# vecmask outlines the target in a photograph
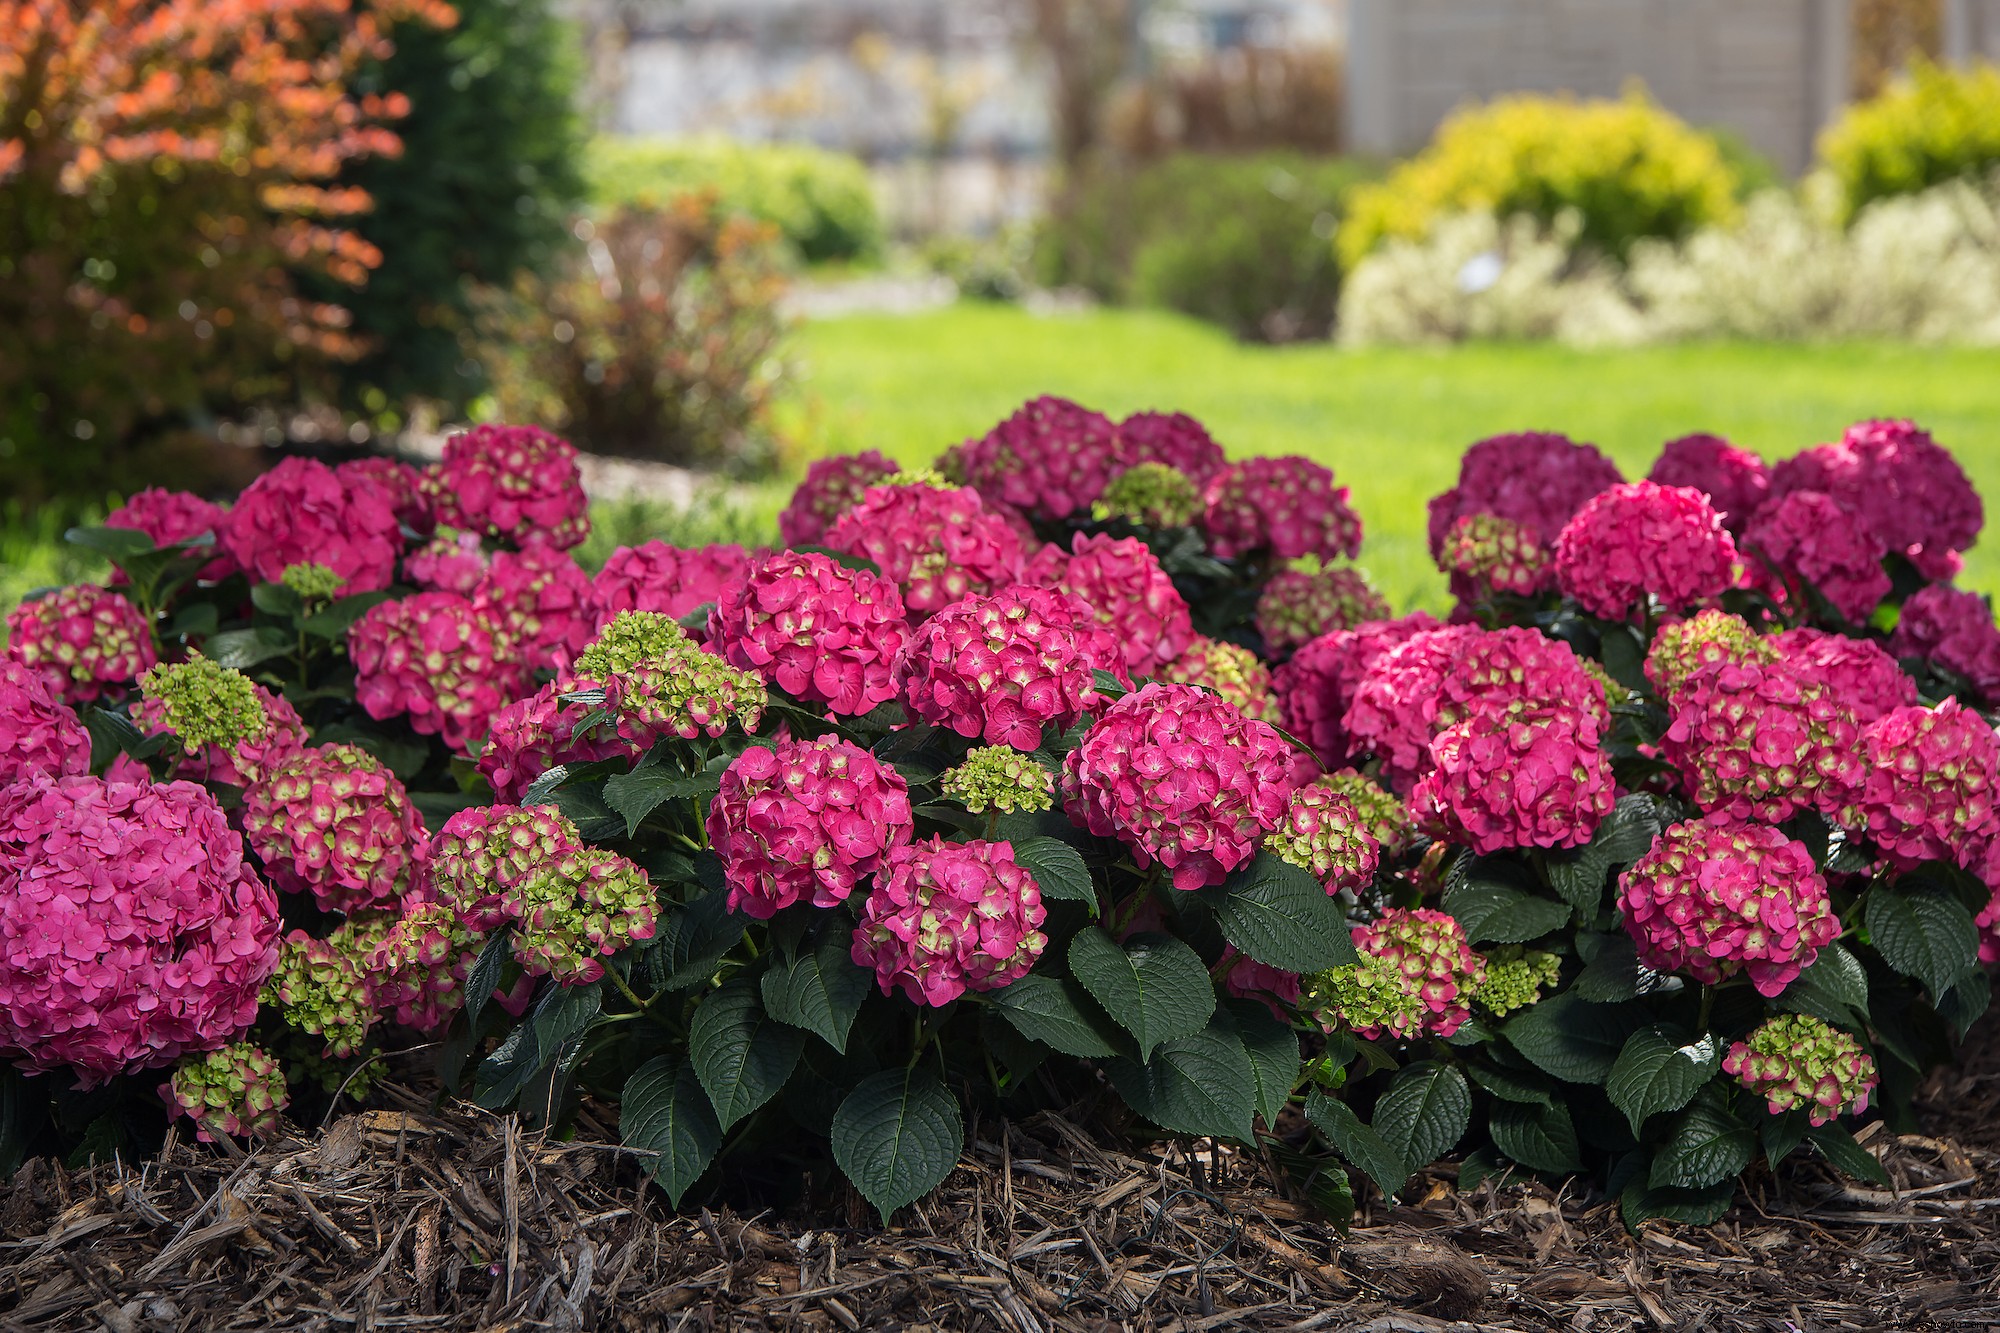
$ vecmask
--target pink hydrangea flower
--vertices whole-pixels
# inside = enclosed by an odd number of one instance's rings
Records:
[[[499,805],[458,810],[446,822],[430,845],[430,877],[436,902],[469,931],[487,933],[519,918],[525,880],[533,873],[557,862],[586,845],[576,826],[555,807]]]
[[[370,955],[369,967],[375,1004],[398,1024],[428,1036],[443,1034],[464,1004],[466,984],[485,942],[485,936],[467,926],[443,903],[418,903],[409,905]]]
[[[1990,967],[2000,962],[2000,840],[1996,840],[1990,847],[1981,879],[1994,891],[1988,903],[1974,919],[1979,939],[1978,959],[1982,965]]]
[[[1974,871],[1983,865],[1988,845],[2000,834],[2000,814],[1995,811],[1995,786],[2000,780],[2000,739],[1978,713],[1949,698],[1932,710],[1912,703],[1886,712],[1862,731],[1861,742],[1867,765],[1865,778],[1840,820],[1846,827],[1864,833],[1894,867],[1907,871],[1928,860],[1947,860]]]
[[[1196,685],[1212,690],[1252,720],[1276,723],[1282,720],[1270,669],[1246,647],[1197,635],[1184,654],[1160,669],[1156,677],[1165,681]]]
[[[1215,965],[1222,971],[1222,983],[1225,991],[1233,997],[1253,1000],[1265,1005],[1278,1021],[1289,1024],[1291,1020],[1290,1008],[1297,1005],[1301,997],[1302,983],[1299,974],[1258,962],[1229,946]]]
[[[898,695],[892,667],[912,635],[896,583],[864,569],[851,569],[818,552],[780,552],[753,564],[746,578],[726,587],[708,617],[709,645],[732,665],[757,673],[797,700],[825,702],[830,713],[859,716]]]
[[[1450,575],[1453,595],[1462,603],[1479,602],[1496,593],[1533,598],[1555,583],[1554,552],[1525,525],[1496,515],[1480,513],[1461,516],[1453,521],[1443,537],[1435,560],[1440,570]]]
[[[1282,823],[1266,837],[1266,846],[1283,860],[1309,872],[1321,881],[1329,894],[1357,893],[1373,882],[1379,863],[1379,843],[1366,827],[1354,804],[1335,786],[1323,779],[1300,787],[1292,793]]]
[[[1342,1023],[1370,1041],[1387,1036],[1406,1041],[1428,1036],[1450,1038],[1470,1017],[1470,1000],[1486,976],[1486,961],[1471,950],[1463,928],[1453,917],[1435,910],[1391,908],[1373,922],[1351,928],[1352,939],[1360,956],[1359,962],[1315,976],[1303,1001],[1329,1031]]]
[[[463,752],[487,730],[492,713],[529,690],[528,675],[511,642],[470,600],[452,593],[424,593],[374,606],[354,623],[348,634],[349,653],[356,670],[356,701],[375,720],[407,715],[410,728],[421,735],[439,735],[450,749]]]
[[[1858,725],[1865,727],[1892,709],[1918,702],[1917,683],[1877,641],[1827,632],[1809,627],[1798,627],[1775,634],[1763,641],[1778,655],[1806,669],[1829,686],[1838,702],[1853,711]]]
[[[1731,536],[1702,492],[1645,481],[1614,486],[1587,501],[1556,539],[1556,572],[1563,592],[1592,614],[1608,619],[1623,618],[1652,598],[1668,609],[1682,609],[1718,596],[1733,583],[1736,552]]]
[[[276,965],[279,921],[275,897],[244,860],[242,843],[211,794],[189,782],[154,785],[111,783],[87,776],[35,777],[0,789],[0,1050],[30,1073],[72,1069],[81,1087],[95,1087],[122,1073],[170,1064],[186,1052],[212,1049],[239,1036],[256,1019],[259,990]]]
[[[1890,592],[1891,582],[1881,563],[1886,551],[1851,510],[1819,492],[1792,492],[1756,514],[1744,534],[1746,582],[1781,606],[1802,613],[1792,582],[1801,579],[1819,590],[1843,618],[1864,625],[1879,602]]]
[[[1327,560],[1358,555],[1362,539],[1362,522],[1349,504],[1349,488],[1335,486],[1332,470],[1300,456],[1250,458],[1230,466],[1211,478],[1203,492],[1206,511],[1201,522],[1214,555],[1227,559],[1266,549],[1279,561],[1311,555]]]
[[[1085,603],[1120,646],[1123,663],[1134,677],[1153,675],[1188,649],[1195,637],[1189,607],[1151,550],[1140,539],[1076,534],[1057,585]]]
[[[1037,587],[1056,587],[1060,584],[1069,565],[1070,554],[1057,544],[1050,542],[1041,544],[1020,568],[1018,582]]]
[[[869,559],[901,588],[906,609],[913,620],[921,620],[965,596],[991,593],[1014,583],[1021,567],[1024,550],[1020,536],[1006,520],[985,508],[977,492],[968,488],[944,489],[918,484],[871,487],[858,505],[837,519],[823,541],[830,549]]]
[[[1250,720],[1231,705],[1192,686],[1154,683],[1114,701],[1065,760],[1061,781],[1065,813],[1099,837],[1115,837],[1129,847],[1141,869],[1158,863],[1170,871],[1175,888],[1189,891],[1219,882],[1255,856],[1264,836],[1280,826],[1287,813],[1293,766],[1290,747],[1271,725]]]
[[[1856,513],[1887,550],[1906,555],[1925,577],[1939,582],[1953,577],[1961,564],[1958,553],[1971,547],[1983,526],[1983,508],[1977,492],[1951,453],[1908,420],[1869,420],[1850,425],[1839,443],[1809,450],[1776,466],[1772,475],[1772,496],[1783,496],[1801,490],[1824,492]]]
[[[1392,860],[1408,849],[1416,834],[1415,824],[1405,804],[1396,795],[1351,768],[1319,776],[1315,783],[1344,798],[1355,811],[1358,827],[1373,839],[1383,860]]]
[[[262,735],[243,739],[232,744],[210,743],[181,755],[173,771],[176,777],[205,784],[215,783],[243,787],[262,778],[278,763],[303,751],[309,739],[304,723],[294,707],[284,696],[252,683],[250,688],[263,710],[266,726]],[[146,699],[132,709],[133,720],[150,734],[173,731],[158,700]]]
[[[1031,518],[1060,520],[1089,509],[1110,479],[1126,467],[1118,427],[1103,415],[1058,397],[1044,396],[1029,401],[983,436],[953,447],[943,462],[945,474],[975,489],[984,500],[1012,506]]]
[[[741,546],[726,543],[686,549],[655,540],[636,548],[618,548],[594,579],[596,612],[600,621],[608,621],[620,611],[633,610],[662,613],[677,620],[717,600],[726,586],[748,574],[753,556]]]
[[[8,657],[0,659],[0,787],[40,774],[51,778],[84,774],[90,766],[91,740],[74,711],[51,691],[41,674]]]
[[[1768,1112],[1773,1116],[1804,1108],[1812,1125],[1825,1125],[1843,1114],[1865,1111],[1878,1080],[1875,1064],[1853,1037],[1810,1015],[1786,1013],[1773,1016],[1741,1042],[1733,1043],[1722,1068],[1750,1091],[1766,1099]]]
[[[1389,618],[1389,605],[1358,570],[1337,565],[1314,569],[1284,569],[1273,575],[1259,596],[1254,615],[1255,624],[1270,654],[1277,658],[1326,633]]]
[[[1040,929],[1046,916],[1037,882],[1015,860],[1010,843],[974,840],[956,844],[936,838],[896,847],[888,853],[853,934],[852,959],[857,965],[873,969],[884,995],[900,990],[913,1004],[942,1008],[968,991],[998,990],[1028,973],[1049,942]]]
[[[568,665],[596,635],[600,622],[594,583],[570,554],[542,542],[531,542],[517,551],[504,550],[494,555],[490,568],[470,593],[475,609],[506,635],[528,667]]]
[[[548,975],[560,986],[589,985],[604,977],[604,959],[653,937],[657,928],[658,896],[645,872],[627,858],[600,847],[572,847],[556,860],[540,864],[526,873],[507,899],[508,915],[517,922],[513,952],[527,975]]]
[[[782,543],[793,547],[819,544],[838,517],[860,502],[867,489],[898,473],[897,464],[876,450],[815,460],[808,467],[807,472],[778,521]]]
[[[1780,659],[1772,661],[1723,662],[1703,669],[1686,682],[1676,698],[1674,720],[1661,741],[1661,757],[1678,768],[1692,798],[1703,810],[1780,824],[1802,809],[1815,809],[1833,818],[1851,801],[1864,773],[1855,714],[1842,705],[1834,691],[1807,666]]]
[[[1113,669],[1121,663],[1117,642],[1099,627],[1089,607],[1068,593],[1018,585],[990,596],[972,596],[944,609],[919,628],[895,664],[895,683],[910,715],[971,737],[1029,752],[1039,746],[1044,728],[1065,729],[1099,703],[1093,669]]]
[[[368,909],[398,910],[406,901],[426,896],[429,837],[401,782],[379,761],[350,744],[309,748],[276,765],[265,778],[245,789],[242,817],[245,838],[279,890],[311,894],[323,909],[351,914]]]
[[[172,1118],[183,1115],[194,1122],[197,1141],[214,1143],[219,1136],[242,1137],[268,1137],[274,1134],[289,1099],[287,1082],[281,1065],[263,1049],[246,1043],[233,1043],[218,1049],[187,1057],[158,1091]]]
[[[1346,717],[1360,681],[1383,654],[1416,635],[1439,627],[1437,621],[1422,611],[1400,619],[1366,622],[1350,630],[1333,631],[1308,642],[1273,673],[1273,687],[1279,699],[1285,728],[1307,744],[1328,768],[1343,764],[1354,754],[1353,740],[1346,729]]]
[[[502,802],[515,802],[540,775],[559,764],[570,764],[644,753],[638,738],[623,739],[610,728],[596,728],[577,733],[577,727],[592,710],[586,703],[563,703],[562,695],[593,687],[592,683],[571,679],[548,683],[526,698],[508,704],[491,714],[488,739],[478,758],[478,767]]]
[[[130,684],[158,661],[151,624],[143,612],[117,592],[86,583],[58,589],[38,599],[22,602],[7,613],[7,657],[37,674],[51,693],[71,704],[88,703]]]
[[[1922,657],[1966,679],[1987,701],[2000,700],[2000,628],[1996,628],[1993,613],[1986,599],[1974,592],[1934,584],[1918,590],[1905,601],[1888,649],[1899,658]]]
[[[1537,542],[1552,542],[1581,507],[1594,496],[1624,480],[1615,465],[1593,445],[1578,443],[1559,433],[1531,432],[1487,438],[1472,445],[1463,457],[1457,486],[1433,498],[1429,504],[1428,541],[1433,558],[1441,552],[1444,538],[1458,518],[1485,513],[1520,524]]]
[[[1644,667],[1645,676],[1671,710],[1677,705],[1681,689],[1704,668],[1726,662],[1771,662],[1780,655],[1775,637],[1762,637],[1742,618],[1710,607],[1683,621],[1668,621],[1657,630]]]
[[[364,478],[381,487],[388,496],[399,523],[422,536],[434,530],[435,520],[423,491],[424,472],[413,465],[380,455],[371,455],[344,461],[333,469],[344,482],[351,478]]]
[[[403,540],[389,492],[363,475],[343,478],[320,461],[290,456],[250,483],[230,510],[220,539],[228,555],[256,582],[275,583],[291,565],[313,563],[332,569],[348,594],[386,589],[392,583]]]
[[[749,748],[726,769],[705,822],[710,842],[723,864],[731,909],[763,920],[800,901],[829,908],[846,900],[862,876],[878,870],[891,852],[912,840],[914,824],[905,778],[868,752],[840,739],[820,739]]]
[[[1409,804],[1419,820],[1441,839],[1466,845],[1479,855],[1519,847],[1573,847],[1587,844],[1614,803],[1616,791],[1595,718],[1581,710],[1558,707],[1515,714],[1476,712],[1439,733],[1429,745],[1432,768],[1413,788]]]
[[[1763,505],[1771,490],[1770,469],[1759,456],[1731,445],[1727,440],[1711,434],[1694,434],[1667,441],[1649,474],[1649,480],[1667,486],[1692,488],[1705,493],[1731,533],[1740,536],[1753,514]]]
[[[575,447],[568,442],[534,426],[479,425],[446,441],[440,462],[423,479],[423,492],[440,524],[520,545],[539,539],[563,550],[583,542],[591,527]]]
[[[104,520],[104,526],[137,531],[149,537],[157,548],[165,548],[209,534],[219,546],[227,519],[225,509],[190,492],[150,488],[139,491]],[[211,582],[225,579],[238,568],[228,554],[220,551],[199,570],[197,578]]]
[[[447,592],[470,596],[487,572],[489,561],[480,536],[474,533],[461,533],[454,535],[440,534],[405,558],[404,571],[408,580],[425,590]]]
[[[1198,420],[1181,412],[1140,411],[1127,417],[1118,426],[1121,448],[1120,470],[1144,463],[1158,463],[1172,468],[1198,483],[1205,483],[1227,465],[1224,452]]]
[[[1720,812],[1671,826],[1649,852],[1620,876],[1620,906],[1644,964],[1661,971],[1683,971],[1708,986],[1741,972],[1747,973],[1758,994],[1774,999],[1840,934],[1840,924],[1830,908],[1826,885],[1806,847],[1773,828],[1743,823]]]

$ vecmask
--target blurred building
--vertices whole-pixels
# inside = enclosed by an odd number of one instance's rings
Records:
[[[2000,62],[2000,0],[1945,0],[1941,36],[1942,53],[1945,59],[1960,62],[1977,57]]]

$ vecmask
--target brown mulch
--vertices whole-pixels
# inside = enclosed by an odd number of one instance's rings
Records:
[[[1472,1333],[1487,1329],[1751,1329],[1801,1333],[1844,1328],[2000,1330],[2000,1041],[1989,1031],[1962,1068],[1941,1073],[1925,1091],[1925,1136],[1872,1135],[1897,1189],[1862,1189],[1815,1164],[1748,1181],[1731,1215],[1711,1229],[1651,1224],[1634,1240],[1607,1203],[1537,1185],[1456,1193],[1449,1167],[1434,1169],[1422,1203],[1365,1210],[1348,1238],[1264,1187],[1253,1163],[1173,1146],[1153,1156],[1111,1150],[1057,1117],[974,1127],[972,1151],[944,1188],[880,1230],[856,1199],[838,1219],[712,1212],[676,1217],[629,1156],[596,1143],[543,1141],[507,1119],[462,1111],[430,1116],[418,1096],[388,1087],[409,1109],[361,1112],[308,1141],[280,1142],[253,1153],[182,1144],[141,1168],[64,1171],[36,1162],[0,1198],[0,1328],[46,1330],[391,1330],[986,1329],[1028,1331],[1359,1329],[1371,1333]]]

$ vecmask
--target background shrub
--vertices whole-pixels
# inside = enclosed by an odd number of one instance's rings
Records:
[[[1522,213],[1548,223],[1567,208],[1581,216],[1581,241],[1620,258],[1641,237],[1679,238],[1704,225],[1727,220],[1734,214],[1737,178],[1715,141],[1635,92],[1615,102],[1532,95],[1508,97],[1457,112],[1442,125],[1430,146],[1379,184],[1356,189],[1339,236],[1341,258],[1350,270],[1387,238],[1421,239],[1442,214],[1485,209],[1501,217]]]
[[[1983,65],[1961,70],[1947,69],[1917,57],[1907,76],[1868,101],[1853,106],[1821,134],[1819,156],[1838,187],[1843,216],[1851,217],[1873,199],[1919,191],[1948,180],[1982,175],[2000,164],[2000,67]]]
[[[879,255],[884,234],[866,167],[856,158],[806,145],[744,143],[716,136],[675,140],[600,137],[589,146],[586,167],[592,201],[601,207],[659,208],[694,190],[713,190],[726,208],[773,225],[786,242],[807,262],[866,259]]]

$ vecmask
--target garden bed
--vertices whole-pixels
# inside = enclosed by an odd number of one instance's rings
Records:
[[[1711,1328],[1986,1328],[2000,1319],[2000,1042],[1990,1028],[1975,1038],[1963,1066],[1936,1076],[1919,1105],[1927,1135],[1871,1138],[1901,1195],[1857,1188],[1814,1165],[1748,1180],[1731,1214],[1710,1230],[1652,1223],[1634,1240],[1602,1198],[1534,1185],[1456,1193],[1449,1164],[1433,1168],[1415,1206],[1366,1207],[1347,1238],[1267,1188],[1252,1165],[1171,1146],[1160,1156],[1117,1150],[1059,1117],[974,1127],[974,1148],[940,1191],[879,1230],[858,1199],[821,1217],[708,1210],[676,1217],[601,1128],[588,1142],[550,1143],[504,1119],[455,1108],[436,1115],[408,1088],[386,1086],[387,1108],[344,1118],[310,1140],[285,1139],[253,1152],[181,1145],[142,1169],[24,1170],[1,1201],[0,1323],[10,1329],[314,1329],[989,1328],[1013,1330],[1366,1328],[1372,1330]]]

